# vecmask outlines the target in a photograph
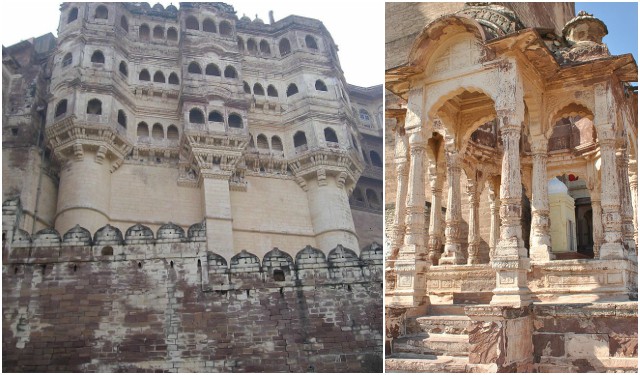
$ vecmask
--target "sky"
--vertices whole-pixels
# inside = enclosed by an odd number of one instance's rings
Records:
[[[265,23],[269,22],[268,10],[273,10],[276,21],[293,14],[321,20],[332,36],[339,49],[339,58],[348,83],[367,87],[384,83],[384,5],[382,1],[326,0],[305,1],[263,0],[227,0],[226,3],[233,5],[239,18],[245,14],[253,20],[257,14]],[[57,36],[60,1],[2,0],[0,16],[0,41],[3,46],[9,46],[21,41],[51,32]],[[159,2],[165,6],[173,3],[177,8],[179,0]],[[148,1],[153,6],[156,1]]]
[[[601,3],[577,2],[575,6],[576,15],[579,11],[584,10],[603,21],[606,24],[609,34],[602,40],[607,44],[610,51],[613,55],[617,55],[627,53],[632,53],[637,63],[638,60],[638,2],[620,3]]]

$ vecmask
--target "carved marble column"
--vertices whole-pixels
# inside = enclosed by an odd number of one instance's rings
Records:
[[[440,250],[442,242],[441,235],[441,206],[442,184],[442,179],[436,168],[436,164],[434,162],[432,168],[430,168],[430,179],[431,201],[431,205],[429,227],[428,257],[432,265],[438,265],[441,254]]]
[[[549,230],[549,202],[547,176],[547,143],[545,139],[535,141],[532,145],[532,149],[533,169],[531,178],[532,184],[532,198],[531,202],[532,216],[532,225],[530,239],[530,258],[535,262],[543,262],[555,259],[551,252],[551,242]]]
[[[638,177],[637,164],[636,160],[630,160],[628,166],[629,180],[629,184],[631,196],[631,203],[633,211],[634,239],[636,246],[636,256],[638,253],[638,208],[637,204],[638,188]]]
[[[460,224],[462,219],[461,210],[460,178],[461,172],[458,150],[449,147],[445,152],[447,167],[448,199],[447,204],[444,252],[440,260],[440,265],[453,264],[464,264],[465,262],[460,241]]]
[[[620,192],[618,184],[618,176],[616,164],[615,145],[615,140],[610,138],[608,139],[600,139],[601,163],[601,198],[603,229],[604,241],[600,248],[600,259],[624,259],[624,254],[622,242],[622,217],[620,213]]]
[[[617,156],[618,161],[617,165],[619,181],[622,223],[622,232],[623,244],[628,252],[635,254],[636,252],[636,244],[634,238],[634,234],[633,213],[632,209],[629,175],[628,154],[625,146],[624,148],[620,149]]]
[[[601,202],[600,197],[600,192],[595,193],[595,188],[591,198],[592,213],[593,241],[593,247],[594,259],[599,259],[600,249],[603,239],[602,214]]]
[[[396,159],[395,157],[397,180],[397,190],[393,223],[393,227],[391,231],[393,238],[391,239],[392,251],[391,261],[396,259],[400,248],[404,242],[404,234],[406,229],[405,224],[405,219],[407,195],[409,171],[408,164],[409,155],[408,150],[408,139],[405,133],[396,137]]]
[[[490,250],[489,255],[491,261],[494,256],[500,235],[500,215],[499,217],[500,204],[499,189],[500,187],[499,176],[498,176],[489,180],[487,186],[489,190],[490,210],[490,233],[489,244]]]
[[[469,201],[469,214],[468,247],[468,258],[467,263],[470,265],[480,263],[479,254],[479,247],[480,237],[478,232],[479,230],[479,216],[478,218],[479,201],[478,184],[476,178],[468,178],[467,181],[466,191]]]
[[[525,306],[531,303],[530,291],[527,285],[527,272],[531,266],[522,237],[521,217],[522,209],[522,192],[519,147],[520,133],[520,124],[506,116],[497,116],[502,126],[500,126],[504,148],[502,160],[501,183],[501,201],[500,214],[502,223],[499,242],[491,265],[496,271],[497,279],[493,297],[491,301],[491,305],[506,305],[516,307]]]

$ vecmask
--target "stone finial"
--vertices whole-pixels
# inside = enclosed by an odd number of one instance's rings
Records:
[[[562,32],[564,37],[570,44],[574,44],[584,42],[591,42],[599,44],[602,44],[602,38],[608,34],[608,30],[603,21],[584,11],[580,11],[577,16],[570,20],[564,27]]]

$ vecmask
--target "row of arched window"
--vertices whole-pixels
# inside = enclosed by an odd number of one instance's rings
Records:
[[[243,81],[243,89],[246,94],[252,94],[258,96],[265,96],[265,91],[263,86],[259,83],[255,83],[252,90],[251,86],[245,81]],[[273,97],[278,97],[278,92],[274,85],[268,84],[266,92],[266,96]],[[297,85],[290,83],[287,88],[287,97],[291,96],[298,93]],[[328,91],[326,84],[321,80],[316,80],[315,85],[316,90],[321,91]]]
[[[155,123],[151,129],[151,134],[149,131],[149,125],[143,121],[138,123],[137,127],[136,134],[138,138],[148,138],[150,137],[155,140],[161,140],[165,139],[174,140],[174,141],[179,139],[179,131],[177,127],[172,124],[168,126],[165,134],[165,129],[163,125],[159,123]]]
[[[211,63],[206,66],[204,71],[205,75],[214,76],[221,76],[221,70],[215,63]],[[193,61],[188,65],[187,71],[191,74],[202,74],[203,72],[201,65],[197,62]],[[237,78],[238,76],[237,70],[231,65],[226,65],[224,72],[224,78]]]
[[[271,56],[271,49],[269,43],[263,39],[258,43],[254,38],[248,38],[246,42],[241,37],[237,37],[237,45],[240,52],[245,51],[253,54],[257,54]],[[291,48],[291,44],[288,38],[282,38],[278,43],[278,45],[281,58],[290,54],[292,50]],[[306,35],[305,40],[305,46],[311,50],[318,50],[318,45],[315,38],[310,35]]]
[[[196,108],[192,108],[189,113],[189,122],[195,124],[204,124],[205,120],[204,113],[200,109]],[[227,119],[227,123],[229,127],[234,128],[243,128],[243,122],[242,118],[239,114],[235,113],[230,113]],[[213,122],[224,123],[224,118],[222,114],[218,111],[215,110],[210,112],[207,118],[208,122]]]
[[[94,15],[94,19],[108,19],[108,10],[106,6],[102,5],[101,5],[96,8]],[[69,11],[67,18],[67,24],[68,24],[77,20],[78,18],[78,9],[79,8],[75,7]]]
[[[356,202],[366,205],[374,209],[381,209],[381,193],[380,195],[374,190],[370,188],[366,188],[364,195],[360,187],[356,187],[353,192],[352,199]]]
[[[231,23],[225,20],[221,21],[217,28],[214,21],[209,18],[205,18],[202,22],[202,28],[200,27],[200,23],[198,19],[194,16],[188,16],[185,22],[186,30],[195,30],[207,32],[211,33],[215,33],[219,32],[221,35],[228,36],[232,34],[232,27]]]
[[[255,144],[252,136],[250,133],[250,142],[249,147],[255,147],[259,149],[263,149],[268,150],[270,149],[276,151],[283,151],[283,145],[282,141],[279,137],[275,135],[271,137],[271,147],[268,139],[264,134],[259,134],[256,138]]]
[[[141,40],[147,41],[152,39],[155,40],[161,40],[178,41],[178,30],[174,27],[169,27],[166,31],[166,36],[165,33],[165,29],[163,26],[157,25],[153,28],[153,33],[151,30],[150,26],[144,23],[138,28],[138,35]],[[128,31],[128,24],[124,15],[121,20],[121,27],[126,31]]]
[[[383,167],[383,165],[382,160],[380,156],[377,152],[373,150],[369,152],[368,157],[364,150],[362,150],[363,157],[364,161],[376,167]]]

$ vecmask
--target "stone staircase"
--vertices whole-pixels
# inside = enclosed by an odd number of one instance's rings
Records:
[[[385,364],[387,372],[442,372],[446,373],[465,372],[485,372],[478,368],[468,365],[469,345],[468,331],[470,320],[465,314],[464,310],[465,306],[488,303],[490,299],[490,295],[479,297],[477,293],[474,297],[464,295],[454,296],[454,304],[429,306],[429,315],[408,318],[405,327],[406,333],[393,341],[391,354],[386,356]]]

